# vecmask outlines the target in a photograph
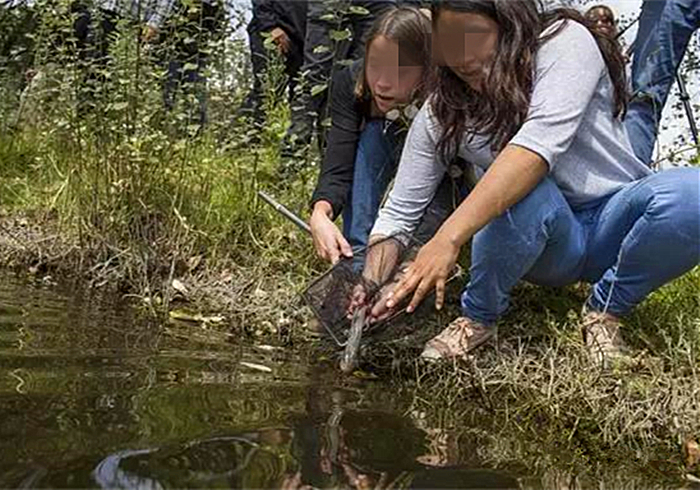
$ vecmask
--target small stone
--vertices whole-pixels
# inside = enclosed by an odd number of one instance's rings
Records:
[[[188,290],[184,283],[178,279],[173,279],[171,285],[173,289],[174,290],[178,293],[184,296],[188,296]]]

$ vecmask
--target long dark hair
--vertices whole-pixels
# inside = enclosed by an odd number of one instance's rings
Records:
[[[541,45],[558,34],[564,28],[564,23],[545,36],[540,37],[543,31],[559,20],[580,22],[591,31],[603,56],[614,87],[614,103],[613,112],[616,118],[623,116],[626,109],[626,77],[623,57],[615,41],[593,29],[592,23],[576,10],[560,9],[544,12],[538,0],[433,0],[432,13],[433,23],[437,22],[441,10],[480,14],[489,17],[499,25],[499,37],[496,52],[482,92],[476,92],[463,81],[446,65],[437,68],[435,89],[431,102],[434,113],[443,130],[438,146],[438,152],[444,162],[449,162],[455,157],[464,135],[478,133],[490,135],[491,148],[497,152],[502,150],[523,124],[527,116],[532,92],[536,53]]]
[[[424,97],[432,71],[431,26],[430,20],[426,14],[422,13],[419,9],[411,7],[395,7],[388,10],[375,21],[365,36],[365,55],[364,59],[368,59],[368,52],[371,44],[377,37],[382,36],[397,43],[400,51],[400,62],[404,64],[409,63],[423,68],[422,78],[414,91],[414,98],[421,101]],[[366,77],[366,67],[362,71],[357,81],[355,91],[357,97],[363,99],[371,96]]]
[[[596,23],[596,15],[595,15],[597,11],[603,11],[609,18],[612,24],[613,28],[614,36],[616,36],[618,31],[617,26],[617,20],[614,12],[609,6],[602,4],[597,4],[587,9],[584,15],[586,19],[595,25]]]

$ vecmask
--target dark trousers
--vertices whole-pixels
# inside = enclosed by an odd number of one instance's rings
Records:
[[[188,124],[197,124],[202,125],[206,122],[207,110],[207,96],[205,70],[208,57],[208,46],[221,29],[223,22],[223,11],[219,6],[199,1],[197,8],[178,7],[167,23],[162,36],[167,41],[160,46],[162,60],[167,69],[167,74],[163,88],[163,97],[166,110],[173,110],[179,92],[186,98],[185,106],[188,116]]]
[[[276,54],[265,48],[262,33],[253,30],[249,35],[253,76],[253,86],[241,107],[240,111],[242,115],[251,117],[256,125],[261,126],[264,122],[264,112],[263,108],[265,84],[270,58]],[[295,90],[304,55],[302,43],[290,39],[290,49],[284,56],[285,73],[286,77],[277,87],[272,87],[276,97],[282,97],[286,89],[288,89],[290,104]]]
[[[396,5],[396,0],[310,0],[308,6],[306,35],[304,45],[304,61],[301,72],[306,74],[302,90],[297,90],[292,102],[292,122],[286,139],[294,146],[298,144],[305,145],[311,141],[313,131],[317,124],[325,119],[329,82],[332,78],[335,64],[340,61],[348,59],[358,59],[364,56],[364,36],[376,18],[389,8]],[[348,39],[334,40],[335,32],[340,32],[346,29],[352,34]],[[364,7],[369,13],[365,15],[348,12],[351,6]]]
[[[71,10],[76,16],[73,25],[73,35],[76,53],[82,71],[83,81],[80,85],[79,104],[79,110],[82,112],[95,103],[96,98],[100,85],[104,83],[105,79],[102,72],[107,62],[110,46],[116,32],[118,22],[120,18],[117,13],[97,8],[92,8],[87,4],[76,2],[71,6]]]
[[[110,40],[114,34],[119,20],[119,15],[114,12],[102,9],[91,9],[88,5],[79,3],[74,3],[71,9],[73,13],[77,14],[73,27],[74,34],[79,57],[83,60],[88,61],[96,60],[104,61],[108,55]]]

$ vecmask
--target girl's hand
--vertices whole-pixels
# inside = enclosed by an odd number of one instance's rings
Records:
[[[314,246],[317,253],[322,259],[335,264],[343,257],[352,258],[353,254],[352,249],[340,231],[330,218],[332,212],[331,205],[325,201],[320,201],[315,204],[313,213],[309,222]]]
[[[370,323],[374,323],[382,321],[388,318],[395,313],[395,307],[389,308],[387,303],[391,298],[394,291],[401,282],[408,270],[412,262],[412,260],[401,265],[390,282],[383,286],[377,295],[378,299],[376,301],[370,314]]]
[[[365,306],[367,299],[367,294],[366,287],[362,284],[356,284],[353,289],[351,293],[350,300],[347,309],[346,314],[346,318],[351,321],[355,312],[359,307]]]
[[[436,309],[440,310],[444,303],[445,288],[446,282],[457,261],[460,249],[457,245],[443,235],[438,233],[420,250],[414,262],[409,266],[408,270],[390,296],[386,304],[387,308],[394,309],[404,298],[413,293],[411,301],[406,310],[408,314],[412,313],[420,303],[434,288],[436,292]]]

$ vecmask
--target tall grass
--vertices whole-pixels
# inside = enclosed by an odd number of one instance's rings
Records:
[[[208,123],[199,125],[199,87],[180,86],[174,108],[166,110],[163,103],[163,85],[167,79],[163,54],[176,47],[178,33],[153,46],[142,41],[139,27],[123,19],[104,59],[82,55],[72,29],[75,16],[68,1],[60,0],[3,12],[2,26],[20,31],[23,27],[12,23],[22,16],[32,16],[35,26],[27,33],[32,40],[32,63],[8,53],[1,73],[4,116],[0,136],[0,199],[5,208],[24,211],[51,210],[62,235],[77,245],[76,263],[61,263],[67,270],[79,265],[89,271],[109,271],[129,289],[144,293],[160,290],[164,280],[182,272],[191,256],[203,256],[212,267],[232,262],[240,266],[254,266],[268,257],[271,264],[286,259],[285,266],[294,266],[293,253],[304,255],[305,238],[296,236],[277,250],[280,238],[292,236],[270,211],[261,206],[256,197],[257,188],[278,185],[276,148],[286,127],[288,109],[277,95],[276,86],[281,83],[280,61],[272,63],[267,82],[267,125],[261,130],[235,117],[235,110],[248,88],[250,79],[245,42],[230,35],[243,21],[229,23],[207,48]],[[281,197],[299,211],[304,210],[312,179],[309,169],[291,177]],[[29,84],[22,81],[28,68],[38,73]],[[256,133],[262,144],[250,145],[251,135]]]
[[[180,93],[173,110],[164,109],[162,87],[166,73],[159,54],[178,39],[151,46],[141,41],[137,26],[122,21],[105,62],[84,61],[71,37],[73,17],[68,0],[54,0],[28,8],[0,12],[0,110],[0,204],[4,213],[34,216],[35,233],[13,233],[14,240],[25,241],[20,251],[65,273],[88,273],[96,283],[114,282],[128,291],[168,303],[172,278],[187,276],[191,300],[228,310],[235,324],[247,330],[281,334],[309,319],[295,306],[296,293],[321,265],[313,256],[309,240],[257,200],[256,190],[270,187],[289,207],[304,215],[314,181],[315,168],[304,168],[280,182],[277,151],[290,111],[278,95],[282,65],[273,63],[266,85],[266,125],[259,129],[234,115],[250,83],[244,43],[224,33],[210,46],[208,124],[198,125],[196,93]],[[455,302],[447,312],[427,320],[424,315],[414,319],[413,337],[378,344],[374,357],[380,366],[392,366],[403,388],[413,390],[415,410],[427,412],[433,426],[461,430],[464,437],[477,437],[486,456],[499,465],[523,461],[553,481],[581,474],[598,480],[602,475],[644,483],[644,477],[666,471],[675,483],[685,472],[679,450],[686,437],[697,437],[700,406],[697,369],[700,349],[700,276],[697,270],[654,294],[625,324],[625,337],[640,354],[635,364],[612,373],[601,373],[587,362],[576,327],[584,292],[575,288],[563,292],[527,287],[518,290],[517,307],[504,321],[498,350],[486,350],[466,364],[428,368],[414,364],[417,349],[458,312]],[[25,73],[30,69],[37,73],[29,84]],[[0,217],[3,234],[9,225]]]

